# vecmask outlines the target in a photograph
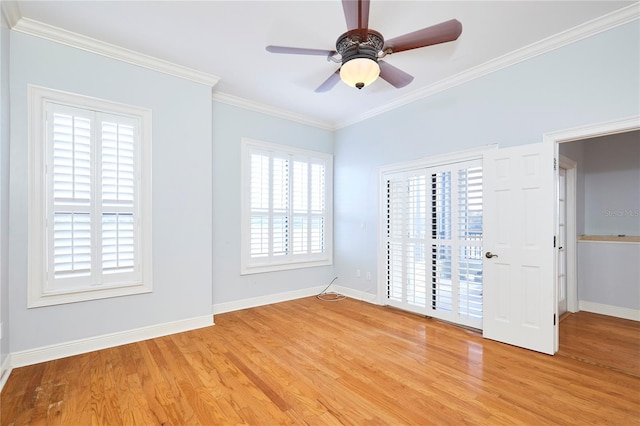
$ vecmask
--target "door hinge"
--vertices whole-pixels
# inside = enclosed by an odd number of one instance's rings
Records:
[[[555,157],[553,160],[553,170],[556,171],[557,169],[557,160]]]
[[[555,249],[556,245],[556,236],[554,236],[553,239],[553,246]]]
[[[553,319],[553,324],[555,327],[556,323],[556,314],[554,314]]]

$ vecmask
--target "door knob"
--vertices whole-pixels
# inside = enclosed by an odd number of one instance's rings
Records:
[[[489,258],[498,257],[498,255],[496,254],[491,253],[490,251],[489,251],[485,253],[485,257],[491,259]]]

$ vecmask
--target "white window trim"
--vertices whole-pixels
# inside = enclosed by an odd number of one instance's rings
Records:
[[[418,169],[437,166],[445,166],[449,164],[463,162],[471,160],[482,159],[485,152],[498,149],[498,144],[492,144],[483,147],[445,153],[413,160],[401,162],[380,166],[378,170],[379,180],[379,191],[383,186],[383,175],[388,173],[401,172],[406,172]]]
[[[152,292],[152,281],[151,160],[151,110],[109,101],[46,88],[33,85],[28,85],[28,247],[28,296],[27,307],[31,308]],[[45,133],[46,105],[51,102],[58,103],[80,108],[136,117],[140,120],[140,148],[139,199],[140,240],[139,252],[141,281],[133,283],[106,285],[95,288],[88,288],[60,291],[46,291],[47,254],[45,224],[46,220],[46,189],[45,174],[46,156]]]
[[[321,152],[308,150],[246,138],[242,138],[241,143],[241,267],[240,274],[242,275],[323,266],[329,266],[333,264],[333,155]],[[297,155],[323,159],[327,165],[325,176],[325,196],[326,218],[324,239],[326,249],[321,259],[308,261],[300,260],[266,264],[255,264],[250,262],[250,250],[248,238],[250,234],[250,165],[249,157],[251,149],[270,151],[285,152],[292,155]]]

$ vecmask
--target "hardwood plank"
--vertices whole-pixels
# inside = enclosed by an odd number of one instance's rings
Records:
[[[582,311],[570,315],[560,323],[560,344],[559,355],[572,357],[579,359],[640,377],[640,322]]]
[[[0,424],[162,424],[166,425],[255,424],[416,424],[481,424],[494,425],[533,424],[639,424],[640,414],[640,377],[634,370],[640,355],[638,323],[620,323],[596,316],[567,317],[561,324],[561,353],[553,357],[483,339],[478,332],[389,308],[348,299],[338,302],[323,302],[311,297],[299,300],[218,315],[214,326],[13,370],[0,396]],[[595,345],[572,335],[571,327],[588,332]],[[613,365],[616,354],[623,359]]]

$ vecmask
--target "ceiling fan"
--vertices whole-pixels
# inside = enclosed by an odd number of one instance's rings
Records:
[[[341,79],[350,86],[360,89],[370,84],[380,77],[396,88],[402,88],[409,84],[415,77],[380,59],[390,54],[457,40],[462,31],[462,25],[458,20],[454,19],[432,26],[428,27],[385,41],[382,34],[368,27],[370,0],[342,0],[342,3],[348,31],[338,37],[336,44],[336,50],[327,50],[268,45],[265,50],[275,53],[327,56],[327,60],[342,64],[337,70],[314,91],[319,93],[328,91],[336,85]]]

